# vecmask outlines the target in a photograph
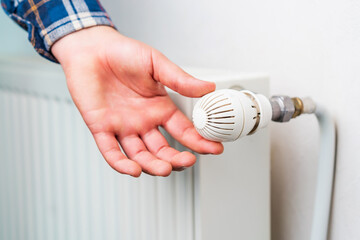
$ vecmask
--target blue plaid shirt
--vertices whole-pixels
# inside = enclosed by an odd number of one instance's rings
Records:
[[[78,30],[97,25],[102,25],[113,26],[113,25],[108,15],[97,0],[11,0],[1,0],[1,4],[7,14],[24,29],[28,32],[28,39],[39,54],[52,61],[57,62],[56,58],[51,53],[50,48],[55,42],[64,36]]]

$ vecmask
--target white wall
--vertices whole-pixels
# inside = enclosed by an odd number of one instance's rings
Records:
[[[121,32],[156,47],[178,64],[215,68],[224,68],[240,71],[268,72],[272,77],[271,92],[303,96],[311,96],[330,110],[338,124],[338,143],[336,179],[331,228],[331,239],[360,239],[360,151],[360,126],[356,124],[360,116],[360,97],[357,93],[360,89],[360,2],[356,0],[304,0],[300,1],[278,0],[269,1],[263,0],[224,0],[220,1],[208,0],[157,1],[139,0],[125,0],[117,1],[105,0],[103,2]],[[272,180],[273,240],[298,240],[309,239],[316,169],[318,130],[315,119],[310,116],[300,118],[286,125],[272,124]]]
[[[331,232],[331,240],[345,240],[360,239],[360,155],[358,150],[360,146],[360,127],[355,124],[360,117],[360,98],[357,93],[360,89],[360,2],[356,0],[304,0],[300,1],[278,0],[269,1],[263,0],[224,0],[220,1],[206,0],[193,1],[189,0],[175,1],[159,0],[155,1],[143,0],[103,0],[104,4],[110,13],[120,31],[127,35],[143,41],[159,49],[178,64],[196,66],[232,69],[238,71],[268,72],[272,78],[271,86],[272,92],[303,96],[311,96],[331,110],[337,122],[338,128],[338,157]],[[272,124],[272,178],[273,240],[299,240],[308,239],[311,221],[317,152],[317,133],[316,122],[312,116],[300,118],[286,125]],[[0,54],[34,54],[30,44],[25,41],[27,35],[0,13]]]
[[[0,55],[20,55],[33,56],[37,54],[33,49],[31,45],[27,40],[27,33],[24,31],[6,15],[2,8],[0,6]]]

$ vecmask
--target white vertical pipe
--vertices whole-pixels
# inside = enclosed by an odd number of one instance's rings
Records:
[[[317,106],[315,114],[316,114],[320,128],[320,151],[318,163],[317,183],[316,187],[314,211],[311,236],[311,240],[327,240],[331,203],[333,186],[335,161],[336,139],[335,124],[331,116],[324,108]]]

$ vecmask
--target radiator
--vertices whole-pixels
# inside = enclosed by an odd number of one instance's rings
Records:
[[[225,153],[219,156],[197,155],[199,160],[194,168],[190,168],[182,172],[175,172],[166,178],[149,176],[144,174],[138,179],[119,174],[109,167],[98,151],[94,141],[76,109],[67,91],[64,77],[59,66],[39,60],[29,59],[8,59],[0,59],[0,240],[7,240],[156,240],[193,240],[244,239],[259,240],[270,239],[270,198],[269,135],[267,130],[235,143],[225,144]],[[201,78],[217,82],[217,87],[222,88],[237,85],[265,94],[269,91],[267,77],[260,74],[237,74],[215,71],[189,69],[189,72]],[[190,116],[194,100],[171,93],[171,97],[185,113]],[[179,149],[184,148],[168,135],[169,144]]]

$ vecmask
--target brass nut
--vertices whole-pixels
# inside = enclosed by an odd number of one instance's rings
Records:
[[[303,113],[304,107],[303,103],[301,99],[297,97],[293,97],[295,98],[291,98],[291,99],[293,102],[295,109],[295,111],[292,117],[293,118],[295,118]]]

